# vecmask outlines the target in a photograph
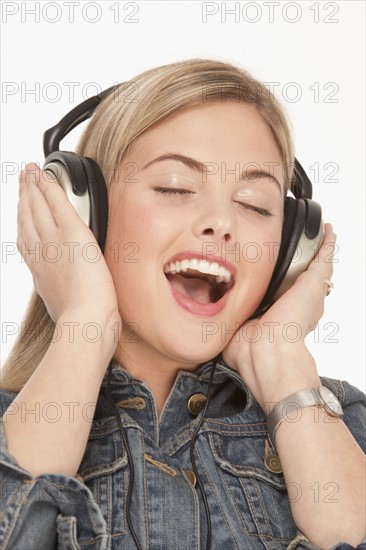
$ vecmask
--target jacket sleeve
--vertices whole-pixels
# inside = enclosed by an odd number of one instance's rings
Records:
[[[366,453],[366,395],[360,390],[346,381],[342,381],[324,377],[320,377],[322,384],[331,390],[336,396],[341,403],[344,415],[343,420],[363,452]],[[323,550],[321,547],[312,544],[299,530],[295,539],[288,545],[286,550]],[[340,541],[332,546],[329,550],[366,550],[366,534],[356,546]]]
[[[78,550],[83,542],[88,542],[87,549],[106,550],[110,549],[110,536],[107,532],[106,523],[92,493],[78,476],[72,477],[53,473],[40,475],[35,477],[29,472],[22,468],[8,451],[6,435],[2,416],[15,397],[16,393],[0,390],[0,397],[0,476],[0,488],[1,492],[0,507],[0,550],[64,550],[69,549]]]

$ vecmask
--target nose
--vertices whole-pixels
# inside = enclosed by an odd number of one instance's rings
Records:
[[[233,223],[233,214],[230,201],[216,193],[214,197],[211,195],[204,200],[201,209],[197,212],[197,216],[192,228],[194,235],[201,239],[209,237],[216,241],[230,243],[233,239],[234,232]]]

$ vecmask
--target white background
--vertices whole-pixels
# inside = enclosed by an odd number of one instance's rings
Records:
[[[143,70],[167,63],[192,57],[210,57],[240,64],[266,83],[278,83],[274,89],[290,116],[294,131],[297,157],[314,182],[314,199],[322,204],[324,220],[332,223],[338,238],[339,249],[333,277],[334,289],[326,301],[326,311],[319,323],[319,331],[308,336],[308,345],[317,362],[320,375],[344,379],[365,390],[364,345],[364,191],[365,183],[364,160],[364,75],[364,33],[365,7],[363,1],[323,2],[155,2],[89,2],[81,0],[77,2],[2,2],[2,190],[2,287],[1,304],[2,326],[2,363],[16,337],[9,335],[10,327],[19,326],[32,289],[32,278],[20,255],[8,253],[16,241],[18,172],[27,161],[43,164],[42,133],[84,99],[115,83],[131,79]],[[72,151],[81,133],[81,126],[63,141],[61,149]],[[331,165],[325,163],[335,163],[339,170],[332,176]],[[319,178],[314,174],[314,163],[319,163]]]

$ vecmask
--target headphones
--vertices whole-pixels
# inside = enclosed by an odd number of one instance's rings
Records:
[[[108,219],[108,195],[103,175],[97,163],[89,157],[80,157],[72,152],[59,150],[60,141],[75,127],[92,116],[93,112],[103,99],[119,87],[115,85],[84,101],[69,112],[54,126],[45,131],[43,138],[43,145],[45,157],[44,171],[50,171],[56,178],[81,218],[91,229],[103,253],[104,251]],[[279,252],[270,284],[260,305],[252,315],[251,318],[261,315],[285,292],[290,288],[300,274],[306,270],[320,248],[324,235],[321,205],[312,200],[312,183],[296,158],[291,189],[294,197],[289,196],[285,197],[283,227]]]

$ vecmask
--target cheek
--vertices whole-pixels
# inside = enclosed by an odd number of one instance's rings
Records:
[[[126,319],[132,320],[140,315],[146,314],[146,305],[149,300],[153,301],[150,288],[159,288],[163,262],[169,245],[176,234],[172,231],[176,225],[175,219],[169,218],[160,210],[153,210],[140,194],[138,198],[125,193],[122,201],[122,192],[117,203],[116,197],[111,198],[110,205],[109,221],[105,251],[105,258],[113,279],[117,295],[121,315]]]
[[[143,261],[142,252],[145,248],[144,237],[144,228],[148,217],[146,211],[137,207],[132,208],[127,199],[122,201],[122,198],[115,193],[110,198],[110,204],[107,236],[104,256],[112,276],[114,283],[120,308],[128,296],[133,296],[134,298],[140,294],[137,291],[137,283],[140,279],[139,274],[139,267]]]
[[[278,255],[281,241],[282,227],[282,220],[272,222],[270,226],[257,226],[255,232],[251,232],[247,239],[241,242],[240,251],[240,259],[244,269],[248,272],[256,272],[260,279],[264,279],[273,271]]]
[[[137,244],[136,239],[125,242],[121,241],[114,242],[112,247],[106,250],[105,258],[112,277],[116,293],[119,311],[124,323],[128,322],[139,323],[139,319],[143,316],[146,311],[146,295],[144,291],[148,286],[148,280],[149,274],[146,269],[141,269],[142,262],[141,255],[141,245]]]
[[[177,218],[173,212],[167,212],[167,209],[157,208],[153,206],[151,196],[145,193],[137,193],[133,190],[120,193],[110,208],[108,232],[110,239],[124,243],[134,242],[139,248],[147,248],[147,250],[153,248],[155,243],[158,245],[173,232],[177,225]]]
[[[242,323],[256,310],[263,298],[268,288],[278,256],[282,230],[282,222],[273,224],[271,228],[266,227],[265,230],[257,228],[256,232],[245,240],[241,242],[240,251],[240,277],[233,306],[231,323]]]
[[[136,271],[136,269],[144,260],[148,246],[153,224],[149,209],[143,205],[121,189],[120,192],[111,193],[107,237],[105,256],[108,264],[114,273],[120,272],[121,274]]]

